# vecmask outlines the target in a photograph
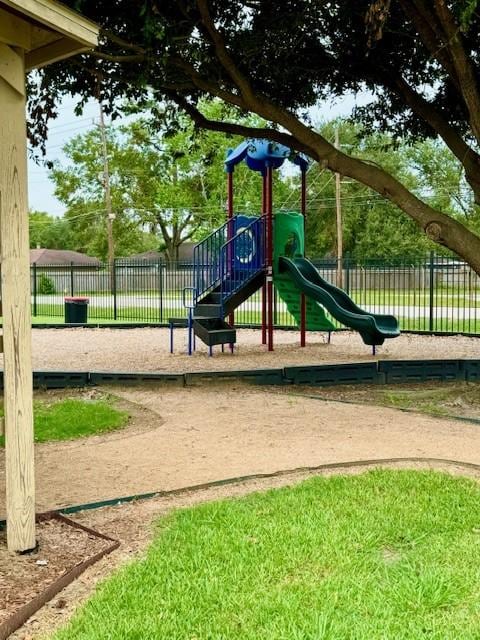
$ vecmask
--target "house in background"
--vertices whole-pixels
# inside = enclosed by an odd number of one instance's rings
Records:
[[[150,250],[145,252],[124,257],[118,258],[116,260],[116,265],[124,265],[142,263],[158,263],[164,261],[164,256],[161,252],[154,250]]]
[[[31,290],[35,300],[37,295],[50,295],[55,294],[72,296],[82,294],[89,291],[108,290],[108,273],[101,275],[103,263],[97,258],[76,251],[36,248],[38,249],[30,249],[30,268]],[[34,313],[36,313],[36,303],[35,301]]]
[[[154,250],[149,251],[117,259],[116,262],[122,264],[141,262],[167,262],[166,253]],[[193,251],[196,243],[190,242],[183,242],[178,249],[178,262],[190,263],[193,262]]]
[[[30,249],[30,265],[34,264],[38,267],[53,267],[62,268],[74,266],[88,268],[98,268],[103,264],[98,258],[89,256],[76,251],[47,249],[38,248],[36,249]]]

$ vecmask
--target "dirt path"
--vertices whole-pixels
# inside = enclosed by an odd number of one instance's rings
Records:
[[[115,394],[149,409],[150,421],[150,430],[123,434],[68,443],[40,445],[36,446],[37,492],[37,509],[42,511],[63,506],[158,490],[172,489],[237,476],[361,459],[400,457],[433,457],[480,463],[480,430],[478,426],[458,421],[444,420],[378,407],[345,404],[295,397],[269,390],[260,390],[247,386],[210,385],[190,388],[168,387],[116,390]],[[0,514],[4,512],[4,457],[0,457]]]

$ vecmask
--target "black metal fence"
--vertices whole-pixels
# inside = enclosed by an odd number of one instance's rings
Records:
[[[480,335],[480,278],[465,262],[431,254],[418,259],[407,259],[388,262],[372,261],[355,261],[347,257],[343,261],[341,270],[333,260],[313,260],[323,278],[334,284],[340,284],[359,306],[376,313],[391,313],[397,317],[403,330],[438,332],[464,332]],[[34,321],[39,323],[60,322],[64,315],[64,296],[84,296],[89,298],[88,318],[93,323],[111,322],[130,323],[167,323],[169,317],[186,317],[186,311],[182,304],[182,291],[193,284],[193,268],[191,263],[133,262],[120,260],[111,269],[108,264],[97,268],[31,265],[32,309]],[[261,292],[257,292],[236,310],[237,325],[259,326],[261,322]],[[275,298],[275,324],[280,327],[294,327],[296,323],[277,294]]]

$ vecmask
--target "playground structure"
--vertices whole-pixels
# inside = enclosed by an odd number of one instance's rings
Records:
[[[213,346],[229,344],[232,351],[236,340],[234,311],[237,307],[261,288],[262,294],[262,343],[268,345],[268,350],[273,351],[273,287],[275,287],[300,328],[300,343],[302,347],[306,345],[306,330],[332,332],[336,328],[326,313],[349,328],[359,332],[364,343],[371,346],[373,351],[388,338],[396,338],[400,333],[397,320],[393,315],[374,314],[363,310],[341,289],[325,281],[305,255],[306,178],[308,160],[301,154],[295,154],[287,147],[264,140],[247,140],[228,153],[225,163],[228,182],[228,220],[194,248],[194,283],[189,289],[192,300],[184,305],[188,307],[189,354],[195,347],[195,335],[209,347],[211,355]],[[262,175],[262,211],[260,216],[234,215],[233,177],[235,166],[243,161],[253,170]],[[301,212],[277,212],[274,216],[272,199],[273,171],[281,166],[287,158],[299,167],[301,171]]]

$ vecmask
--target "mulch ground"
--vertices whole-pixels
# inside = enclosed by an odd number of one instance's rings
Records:
[[[111,542],[100,538],[57,520],[48,520],[37,524],[37,536],[38,548],[33,552],[22,556],[8,551],[6,547],[6,530],[0,530],[0,625],[36,596],[41,593],[56,580],[79,564],[111,546]],[[65,605],[65,601],[59,596],[54,604],[60,611]],[[30,625],[36,621],[34,617],[29,620]]]

